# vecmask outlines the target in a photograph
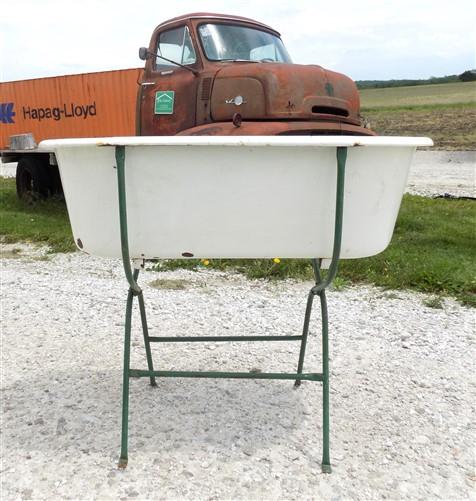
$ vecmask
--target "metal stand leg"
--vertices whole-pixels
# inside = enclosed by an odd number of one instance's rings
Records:
[[[310,317],[313,305],[314,295],[311,290],[308,295],[304,322],[303,329],[302,338],[299,357],[297,373],[302,374],[306,348],[309,329]],[[298,388],[301,384],[301,380],[297,379],[294,384],[295,388]]]
[[[154,370],[151,352],[147,321],[144,300],[142,291],[138,296],[138,300],[139,304],[140,312],[143,334],[145,348],[149,372]],[[150,377],[150,385],[154,387],[158,387],[154,376],[152,374]]]
[[[321,467],[323,473],[331,473],[330,454],[330,448],[329,444],[330,438],[329,387],[329,366],[328,343],[328,314],[325,290],[333,280],[337,272],[342,236],[344,189],[345,168],[347,156],[347,149],[343,147],[338,147],[336,152],[337,160],[337,175],[336,208],[333,251],[331,264],[326,277],[322,279],[320,271],[320,261],[313,259],[312,263],[316,284],[309,293],[306,309],[298,368],[298,374],[302,373],[305,351],[307,342],[310,318],[314,296],[319,294],[321,306],[322,332],[322,372],[323,394],[323,456]],[[300,386],[300,380],[295,380],[295,387]]]
[[[125,327],[123,382],[122,430],[121,435],[121,454],[119,462],[119,467],[124,469],[127,465],[128,457],[128,419],[129,397],[130,361],[131,323],[133,300],[134,296],[138,296],[143,334],[149,371],[153,371],[153,367],[150,346],[143,294],[137,283],[137,279],[139,274],[139,269],[132,270],[129,253],[127,223],[127,211],[125,181],[125,147],[119,146],[115,150],[118,186],[120,228],[122,257],[125,274],[130,286],[127,301]],[[150,382],[152,386],[156,386],[155,376],[150,373]]]
[[[316,284],[309,293],[306,310],[303,331],[303,335],[298,366],[298,374],[302,373],[310,320],[314,296],[318,295],[320,299],[322,328],[322,372],[323,394],[323,457],[321,467],[323,473],[331,473],[330,455],[329,446],[329,432],[330,428],[329,419],[329,369],[328,346],[328,315],[326,295],[324,289],[316,291],[322,283],[320,271],[320,263],[313,258],[312,262]],[[295,387],[299,387],[302,380],[295,380]]]
[[[132,289],[129,289],[126,306],[125,329],[124,350],[123,373],[123,386],[122,409],[122,420],[121,443],[121,453],[118,466],[123,469],[127,466],[128,458],[128,420],[129,398],[129,385],[130,377],[129,373],[130,367],[130,355],[131,333],[131,323],[133,299],[134,294]]]
[[[302,338],[297,373],[302,374],[306,348],[309,329],[310,318],[312,310],[313,302],[315,294],[312,288],[310,292],[309,291],[304,321]],[[312,264],[314,273],[315,281],[315,285],[317,286],[321,280],[319,269],[319,264],[316,259],[312,259]],[[301,380],[296,380],[294,385],[297,389],[301,384]]]
[[[176,337],[149,337],[143,294],[137,283],[139,271],[136,266],[132,272],[129,250],[127,224],[127,211],[125,181],[125,146],[116,146],[116,154],[122,259],[126,278],[130,287],[127,299],[125,329],[123,380],[123,392],[121,454],[118,467],[125,468],[128,460],[128,430],[129,384],[130,377],[149,377],[151,386],[156,386],[155,377],[228,378],[251,379],[284,379],[295,380],[295,387],[300,385],[301,380],[321,381],[323,385],[323,449],[322,472],[331,473],[329,446],[329,373],[328,348],[328,317],[325,290],[336,275],[341,247],[343,210],[345,169],[347,153],[347,147],[337,147],[337,179],[334,240],[331,263],[327,274],[323,280],[320,273],[320,262],[316,258],[312,260],[315,277],[315,285],[309,293],[307,303],[302,336],[206,336],[201,338],[196,336]],[[212,341],[216,342],[231,341],[277,341],[279,340],[301,340],[301,345],[297,373],[214,372],[202,371],[157,371],[153,369],[150,342],[189,342],[198,341],[203,342]],[[310,319],[314,298],[317,294],[320,298],[322,323],[322,373],[302,373],[308,336]],[[148,366],[148,370],[130,369],[131,322],[133,301],[134,296],[138,297],[144,341]]]
[[[126,306],[125,325],[124,353],[123,370],[123,394],[122,417],[121,448],[121,452],[120,459],[118,464],[119,468],[126,468],[128,460],[128,420],[129,398],[130,366],[130,351],[132,323],[132,311],[134,296],[138,297],[145,348],[149,371],[154,371],[153,366],[147,322],[143,295],[142,291],[138,294],[130,287],[128,294]],[[133,277],[136,282],[139,274],[139,269],[134,269]],[[156,387],[155,377],[151,374],[150,379],[151,386]]]
[[[329,366],[328,343],[328,316],[326,295],[325,290],[321,290],[320,295],[322,326],[322,363],[323,385],[323,457],[321,467],[323,473],[331,473],[330,455],[329,448],[330,422],[329,424]]]

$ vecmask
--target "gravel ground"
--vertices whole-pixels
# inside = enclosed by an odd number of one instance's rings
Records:
[[[465,196],[476,197],[476,151],[417,151],[412,164],[407,185],[407,192],[419,195],[428,196],[449,194],[453,196]]]
[[[447,298],[440,308],[430,308],[431,297],[416,293],[388,292],[369,286],[329,292],[331,376],[331,443],[332,475],[320,474],[322,385],[306,382],[295,392],[291,382],[165,379],[153,390],[144,379],[131,382],[130,433],[130,462],[126,471],[117,470],[120,436],[122,341],[126,286],[120,262],[89,257],[81,254],[46,256],[46,250],[16,244],[1,247],[2,366],[1,499],[338,499],[475,499],[475,381],[474,312]],[[144,272],[143,278],[151,335],[300,333],[309,283],[249,281],[241,276],[207,270],[193,272],[181,271],[161,273]],[[156,368],[166,369],[294,371],[298,356],[298,343],[211,344],[154,346]],[[475,196],[475,152],[418,151],[409,177],[408,192],[428,196],[447,193],[456,196]],[[319,308],[315,308],[305,370],[320,371]],[[146,368],[136,311],[132,353],[133,367]],[[5,165],[0,175],[14,174],[14,164]],[[159,277],[163,281],[159,287],[149,285]]]
[[[120,439],[122,341],[126,286],[121,263],[79,254],[44,256],[43,251],[15,245],[21,253],[3,245],[2,270],[2,434],[1,499],[294,499],[354,500],[393,499],[474,499],[475,457],[474,311],[447,298],[440,309],[426,306],[428,296],[404,292],[386,292],[372,286],[330,291],[331,439],[332,475],[321,474],[321,383],[304,382],[297,391],[289,381],[259,381],[162,379],[154,390],[145,379],[131,381],[129,465],[125,471],[117,469]],[[152,335],[300,333],[309,283],[250,281],[241,276],[207,270],[197,272],[181,271],[160,273],[144,272],[142,278]],[[298,356],[298,343],[205,344],[201,345],[178,344],[153,346],[156,368],[194,369],[295,370]],[[320,371],[318,307],[313,315],[306,369]],[[145,356],[135,312],[132,355],[134,368],[145,368]],[[150,285],[157,277],[164,280],[158,288]]]

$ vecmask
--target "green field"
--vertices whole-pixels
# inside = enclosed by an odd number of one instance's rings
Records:
[[[454,83],[370,89],[360,90],[362,109],[361,113],[372,129],[380,135],[425,136],[431,137],[434,141],[436,149],[459,150],[476,150],[476,82],[460,82]]]
[[[360,90],[361,104],[363,109],[430,106],[437,105],[449,105],[468,104],[476,105],[476,81],[474,82],[462,82],[441,84],[425,85],[402,87],[395,87]]]

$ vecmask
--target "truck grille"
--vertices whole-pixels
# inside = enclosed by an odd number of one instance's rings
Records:
[[[212,79],[208,77],[203,79],[202,83],[201,100],[204,101],[208,101],[210,97],[210,95]]]
[[[325,106],[313,106],[312,109],[312,113],[319,114],[324,114],[341,116],[345,117],[349,116],[349,111],[341,108]]]

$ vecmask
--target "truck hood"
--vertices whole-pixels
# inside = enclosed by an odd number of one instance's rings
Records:
[[[236,112],[244,119],[263,120],[328,120],[360,125],[359,112],[360,104],[359,95],[354,82],[345,75],[328,70],[316,65],[303,65],[276,63],[244,63],[234,62],[221,68],[216,74],[211,95],[211,114],[214,121],[230,120]]]

